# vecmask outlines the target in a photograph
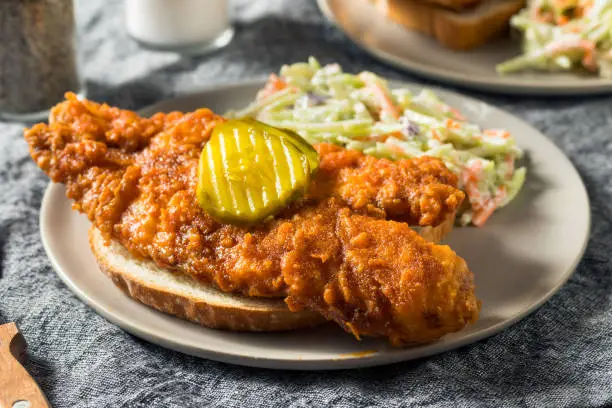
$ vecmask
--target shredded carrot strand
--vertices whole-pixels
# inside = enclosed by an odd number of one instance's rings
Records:
[[[258,100],[262,100],[281,90],[286,88],[289,85],[285,81],[273,73],[269,77],[267,82],[263,89],[258,93],[257,98]]]
[[[509,154],[505,156],[505,160],[504,160],[508,167],[505,174],[505,178],[511,178],[514,172],[515,162],[514,157]]]
[[[557,25],[562,26],[568,24],[570,20],[567,16],[563,15],[562,15],[557,18]]]
[[[463,187],[468,196],[474,210],[474,213],[472,217],[472,222],[474,225],[479,227],[483,225],[493,213],[497,207],[506,198],[506,190],[505,186],[501,186],[497,191],[495,197],[484,200],[478,188],[478,182],[481,177],[482,167],[481,163],[476,161],[466,168],[462,174]]]
[[[494,137],[500,137],[504,139],[507,139],[511,137],[511,136],[510,132],[504,130],[496,129],[488,129],[483,131],[483,134],[487,136]]]
[[[466,119],[466,118],[460,111],[455,108],[451,107],[449,107],[449,112],[451,112],[455,119],[462,121],[465,121]]]
[[[474,214],[472,218],[472,222],[475,226],[480,227],[487,221],[494,212],[499,205],[504,201],[507,196],[507,188],[503,185],[498,188],[494,197],[489,199],[485,200],[483,204],[478,206],[473,205],[474,210]]]
[[[593,71],[597,71],[597,65],[595,57],[595,45],[592,41],[582,40],[579,44],[584,47],[585,52],[582,61],[583,66],[589,70]]]
[[[504,201],[507,196],[507,190],[505,185],[503,185],[498,188],[494,199],[496,206],[496,208]]]
[[[399,147],[391,144],[387,144],[388,148],[395,153],[400,154],[398,155],[403,155],[406,153]]]
[[[475,226],[480,227],[484,225],[484,224],[493,213],[496,207],[495,202],[491,200],[487,200],[484,204],[479,210],[475,211],[472,218],[472,222]]]
[[[481,176],[482,167],[480,162],[473,162],[471,166],[467,167],[462,174],[462,178],[464,189],[470,198],[470,202],[475,202],[479,201],[481,197],[480,192],[477,185],[479,180]]]
[[[398,119],[400,116],[399,110],[397,108],[394,104],[390,96],[379,84],[371,83],[368,85],[378,100],[381,105],[381,111],[389,113],[393,118]]]
[[[399,139],[404,139],[404,135],[400,132],[390,132],[392,133],[382,134],[377,134],[365,136],[355,136],[354,139],[361,141],[371,141],[386,142],[387,139],[393,137]]]
[[[449,119],[446,120],[446,127],[449,129],[460,129],[461,125],[455,121],[449,118]]]
[[[394,119],[399,119],[400,115],[399,109],[395,105],[391,97],[387,91],[379,84],[364,75],[359,75],[360,79],[361,79],[365,82],[367,87],[373,94],[378,101],[381,107],[381,113],[385,112],[391,115]]]

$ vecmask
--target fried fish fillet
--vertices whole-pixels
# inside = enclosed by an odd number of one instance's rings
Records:
[[[53,181],[66,184],[68,197],[74,200],[74,208],[86,214],[107,240],[117,239],[136,257],[149,258],[165,268],[217,286],[221,290],[250,296],[283,297],[292,310],[310,309],[337,323],[356,336],[385,336],[395,345],[427,342],[459,329],[477,319],[479,303],[474,294],[473,276],[462,259],[446,246],[430,244],[410,229],[409,224],[436,225],[457,210],[465,195],[455,187],[458,180],[439,160],[427,157],[394,162],[378,159],[330,145],[316,146],[321,158],[320,169],[304,198],[292,204],[270,222],[248,228],[218,223],[198,206],[195,191],[199,155],[213,128],[225,119],[204,108],[188,114],[174,112],[141,119],[136,113],[77,99],[68,94],[68,100],[52,109],[49,125],[39,124],[24,132],[33,158]]]

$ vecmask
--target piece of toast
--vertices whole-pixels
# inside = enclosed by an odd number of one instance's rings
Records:
[[[212,328],[240,331],[280,331],[311,327],[321,324],[325,320],[319,315],[309,311],[291,312],[281,298],[276,299],[247,297],[223,292],[211,286],[197,282],[191,278],[174,273],[160,267],[150,260],[135,259],[118,241],[112,240],[107,247],[101,234],[95,227],[91,227],[89,233],[90,246],[101,270],[128,296],[159,311]]]
[[[474,7],[478,4],[484,0],[414,0],[414,1],[427,4],[436,5],[453,10],[458,11],[463,10]]]
[[[434,243],[438,243],[444,239],[452,230],[455,224],[456,212],[448,215],[442,223],[436,226],[412,226],[411,228],[424,238],[426,240]]]
[[[261,298],[247,297],[220,291],[212,286],[197,282],[189,277],[174,273],[156,265],[153,261],[138,259],[133,256],[118,241],[112,240],[107,246],[100,232],[93,225],[89,231],[90,246],[100,268],[126,295],[156,310],[211,328],[238,331],[250,331],[259,332],[292,330],[317,326],[325,322],[321,315],[308,311],[291,312],[282,299]],[[435,227],[414,227],[425,239],[437,242],[453,229],[454,215]]]
[[[506,32],[508,28],[510,18],[525,6],[525,0],[485,0],[474,7],[463,11],[454,11],[420,1],[410,0],[376,0],[377,4],[390,19],[409,29],[414,30],[433,37],[445,47],[456,50],[469,50],[484,44]]]

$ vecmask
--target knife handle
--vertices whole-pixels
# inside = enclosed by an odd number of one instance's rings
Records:
[[[25,354],[26,344],[25,340],[14,323],[0,325],[0,408],[50,408],[49,403],[37,384],[34,380],[18,361]]]

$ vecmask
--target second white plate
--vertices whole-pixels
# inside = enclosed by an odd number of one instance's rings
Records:
[[[484,228],[456,228],[447,241],[468,263],[476,278],[477,295],[482,301],[482,313],[477,323],[431,344],[405,349],[392,348],[385,341],[372,339],[358,341],[334,325],[306,331],[262,334],[229,332],[209,329],[155,311],[125,296],[99,269],[89,248],[87,234],[89,223],[85,217],[72,210],[63,186],[54,184],[49,187],[42,203],[40,225],[43,244],[52,263],[61,278],[75,294],[109,320],[136,335],[154,343],[186,353],[221,361],[251,366],[290,369],[337,369],[380,365],[432,355],[474,342],[498,332],[525,316],[539,306],[558,290],[569,277],[582,255],[589,234],[590,216],[588,198],[581,180],[571,163],[555,145],[532,127],[507,113],[484,103],[456,94],[439,90],[440,95],[467,115],[469,119],[485,127],[504,127],[511,131],[529,156],[527,183],[515,201],[491,218]],[[257,82],[220,87],[166,101],[145,110],[144,114],[171,110],[190,111],[205,105],[218,112],[247,105],[263,83]],[[414,85],[393,83],[413,89],[418,89]]]
[[[494,68],[497,64],[520,54],[519,43],[506,38],[495,41],[477,49],[466,52],[456,52],[443,47],[432,38],[419,33],[408,30],[386,18],[381,11],[368,0],[317,0],[320,8],[325,16],[348,36],[356,44],[375,57],[394,66],[427,78],[459,86],[486,91],[512,94],[553,95],[599,94],[612,92],[612,80],[591,76],[583,76],[571,74],[537,73],[523,73],[504,76],[498,75]]]

